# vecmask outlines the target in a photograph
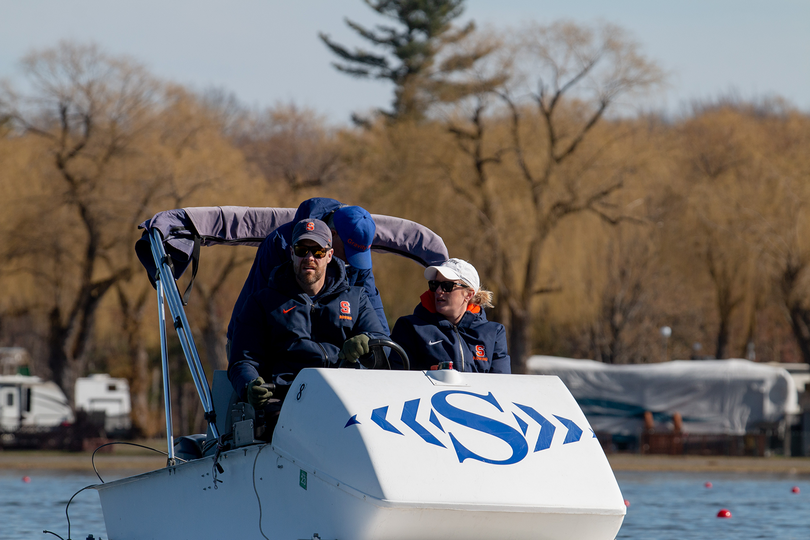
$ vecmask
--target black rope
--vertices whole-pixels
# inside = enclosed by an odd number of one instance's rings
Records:
[[[97,487],[100,484],[92,484],[82,488],[75,493],[73,495],[69,500],[66,506],[65,512],[66,514],[68,532],[67,536],[67,540],[70,540],[71,536],[70,534],[71,528],[69,514],[69,507],[74,498],[80,493],[85,490],[91,488]],[[43,533],[50,534],[54,535],[61,540],[66,540],[56,533],[47,530],[43,530]]]
[[[260,496],[257,489],[256,484],[256,466],[259,456],[263,449],[269,445],[264,443],[258,450],[254,459],[252,479],[253,483],[254,492],[256,496],[259,508],[259,529],[261,534],[265,539],[270,540],[263,531],[262,524],[262,508]]]
[[[91,463],[94,471],[102,484],[105,483],[104,482],[96,468],[94,461],[95,454],[102,448],[108,446],[118,444],[134,446],[152,451],[168,457],[168,453],[140,444],[123,441],[113,441],[101,445],[94,450],[91,456]],[[187,462],[181,458],[175,458],[183,462]]]

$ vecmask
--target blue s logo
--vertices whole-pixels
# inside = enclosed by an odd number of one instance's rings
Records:
[[[493,465],[510,465],[520,462],[528,455],[530,443],[526,438],[531,423],[538,425],[539,433],[533,447],[533,453],[550,449],[558,426],[530,406],[514,402],[515,410],[510,410],[519,430],[503,421],[507,413],[491,392],[483,395],[461,390],[445,390],[433,395],[430,402],[429,423],[448,437],[460,464],[469,459]],[[384,431],[401,436],[407,436],[402,432],[406,426],[425,442],[443,448],[448,447],[424,425],[417,420],[421,399],[407,400],[403,405],[400,419],[402,426],[398,427],[388,419],[389,405],[375,408],[367,418]],[[477,453],[461,442],[451,429],[445,429],[440,417],[457,425],[499,439],[511,449],[511,454],[503,460]],[[448,402],[448,398],[455,395],[467,396],[483,402],[498,419],[464,409]],[[567,431],[561,445],[579,442],[584,431],[573,421],[557,415],[550,415]],[[355,414],[349,419],[344,428],[362,424]]]
[[[480,456],[467,448],[459,442],[452,432],[448,433],[461,463],[466,459],[472,459],[491,464],[506,465],[519,462],[527,455],[528,445],[522,434],[510,426],[496,420],[457,408],[447,402],[447,397],[453,394],[461,394],[473,396],[491,404],[500,412],[504,412],[492,393],[484,396],[465,391],[451,390],[437,393],[432,397],[431,402],[434,410],[446,418],[458,424],[496,437],[507,443],[512,448],[512,455],[506,460],[495,460]]]

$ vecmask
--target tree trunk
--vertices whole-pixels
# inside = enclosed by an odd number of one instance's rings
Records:
[[[729,332],[728,325],[728,318],[721,315],[720,325],[718,330],[716,348],[716,359],[723,359],[727,357],[728,353]]]
[[[60,311],[56,307],[51,310],[49,317],[48,362],[51,373],[51,379],[56,383],[66,396],[69,406],[74,408],[75,388],[75,381],[84,371],[83,357],[74,358],[70,356],[68,351],[75,348],[70,347],[71,335],[70,325],[62,324]]]
[[[804,362],[810,364],[810,311],[807,310],[794,303],[795,304],[789,306],[790,321],[794,336],[800,349]]]
[[[132,405],[132,423],[138,435],[149,438],[154,437],[157,433],[156,425],[152,420],[152,411],[149,406],[148,392],[149,386],[149,378],[148,353],[140,340],[138,344],[130,344],[130,356],[132,364],[132,383],[131,387]]]
[[[68,362],[65,353],[64,344],[66,340],[65,331],[60,323],[61,317],[60,311],[58,307],[54,307],[49,314],[48,356],[48,366],[51,372],[51,378],[64,392],[64,380]]]
[[[152,437],[156,435],[157,428],[153,420],[154,410],[149,405],[149,395],[150,379],[148,354],[145,346],[142,332],[143,318],[148,292],[141,292],[132,302],[127,296],[123,288],[119,282],[116,286],[123,322],[123,329],[126,335],[128,353],[132,369],[131,375],[132,423],[136,434],[145,437]]]
[[[223,329],[222,321],[214,301],[214,297],[212,296],[207,298],[206,307],[206,322],[203,328],[203,339],[205,344],[208,363],[212,370],[223,370],[228,368],[228,360],[226,357],[226,335]]]
[[[510,309],[510,324],[508,349],[510,353],[512,373],[521,374],[527,373],[527,361],[531,353],[531,317],[529,309]]]

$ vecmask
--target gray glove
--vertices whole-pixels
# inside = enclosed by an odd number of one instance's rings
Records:
[[[248,403],[258,410],[266,404],[273,395],[272,391],[261,386],[265,381],[260,376],[250,382],[247,387],[246,392]]]
[[[363,333],[345,340],[342,349],[338,356],[341,360],[345,359],[348,363],[353,363],[357,362],[358,358],[368,353],[370,349],[368,345],[369,337]]]

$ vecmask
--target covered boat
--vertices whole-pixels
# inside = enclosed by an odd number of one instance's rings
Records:
[[[597,432],[625,435],[638,435],[644,428],[644,412],[650,411],[657,429],[671,429],[674,413],[681,415],[684,432],[696,434],[744,435],[766,426],[772,426],[789,421],[790,417],[800,412],[796,385],[790,374],[783,368],[741,359],[709,360],[680,360],[650,364],[611,365],[589,360],[541,356],[533,356],[527,361],[530,373],[560,376],[586,414]]]
[[[579,406],[558,377],[464,373],[452,370],[418,371],[318,368],[301,370],[288,392],[271,443],[255,441],[252,408],[236,401],[225,372],[214,372],[212,393],[194,345],[176,279],[196,259],[199,245],[257,243],[276,226],[291,218],[295,210],[220,207],[185,209],[161,213],[143,224],[145,234],[137,249],[158,292],[169,460],[164,468],[97,486],[109,538],[113,540],[198,538],[383,540],[390,539],[614,539],[625,514],[624,500],[600,445]],[[208,433],[173,440],[169,394],[164,301],[168,304],[209,424]],[[428,229],[410,221],[375,215],[377,234],[372,249],[405,255],[426,266],[448,258],[442,239]],[[376,347],[379,355],[383,346],[397,350],[396,343],[383,342]]]

